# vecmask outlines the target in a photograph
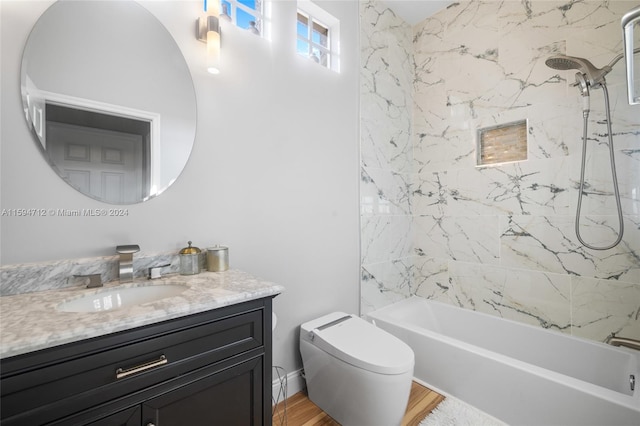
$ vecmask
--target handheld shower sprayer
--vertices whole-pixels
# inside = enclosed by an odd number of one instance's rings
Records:
[[[575,76],[576,82],[572,85],[580,88],[583,104],[583,134],[582,161],[579,192],[576,213],[575,229],[576,235],[581,244],[590,249],[597,250],[606,250],[614,247],[621,242],[624,231],[623,218],[615,166],[612,128],[608,92],[605,79],[605,75],[609,73],[614,65],[621,59],[623,55],[618,55],[607,65],[602,68],[598,69],[589,61],[583,58],[574,57],[563,55],[557,55],[549,58],[545,61],[546,65],[553,69],[560,70],[578,70]],[[614,193],[617,209],[619,228],[617,238],[613,243],[606,246],[595,246],[587,243],[582,239],[580,228],[581,208],[585,185],[585,172],[588,126],[588,118],[590,110],[590,88],[602,88],[604,95],[609,152]]]
[[[625,56],[622,54],[617,55],[609,64],[601,68],[597,68],[587,59],[559,54],[550,57],[546,59],[545,64],[552,69],[561,70],[577,70],[584,75],[586,83],[592,88],[596,88],[605,83],[605,75],[612,71],[613,66]],[[634,54],[640,53],[640,47],[633,50]],[[584,91],[581,86],[581,90],[584,94]]]
[[[572,86],[578,86],[581,92],[583,104],[583,117],[587,118],[590,112],[590,99],[589,86],[584,73],[579,72],[575,74],[576,81]]]
[[[546,65],[553,69],[560,70],[567,70],[576,69],[585,75],[585,79],[592,88],[598,87],[604,80],[604,76],[609,73],[612,69],[610,65],[607,65],[599,69],[594,66],[591,62],[584,58],[574,57],[563,55],[557,55],[549,58],[545,61]]]

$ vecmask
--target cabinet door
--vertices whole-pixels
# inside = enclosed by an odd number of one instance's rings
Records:
[[[185,385],[160,396],[144,402],[142,406],[143,425],[166,426],[213,426],[217,425],[226,426],[244,426],[270,424],[270,418],[263,420],[263,357],[257,357],[243,362]]]

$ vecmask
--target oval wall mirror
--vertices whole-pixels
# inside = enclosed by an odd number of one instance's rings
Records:
[[[87,196],[111,204],[132,204],[142,202],[160,194],[174,182],[187,163],[194,141],[196,125],[196,103],[194,86],[187,64],[176,42],[162,24],[146,9],[133,1],[62,1],[55,3],[44,12],[32,29],[24,50],[21,73],[21,89],[25,116],[35,141],[51,166],[67,183]]]

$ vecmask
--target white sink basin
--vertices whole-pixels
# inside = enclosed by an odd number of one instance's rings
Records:
[[[178,295],[186,290],[187,286],[175,284],[162,284],[123,288],[116,288],[96,293],[61,303],[57,308],[59,311],[68,312],[99,312],[129,307],[170,297]]]

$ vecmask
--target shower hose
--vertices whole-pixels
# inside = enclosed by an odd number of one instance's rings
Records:
[[[580,231],[580,227],[581,207],[585,182],[584,178],[585,172],[587,142],[588,120],[589,112],[587,109],[583,115],[583,139],[582,158],[580,182],[575,224],[575,231],[578,239],[585,247],[595,250],[607,250],[613,248],[621,242],[624,230],[623,217],[615,165],[611,119],[608,91],[604,80],[600,85],[604,93],[609,150],[613,184],[619,224],[619,230],[617,238],[612,244],[605,246],[594,246],[585,242],[581,236]]]

